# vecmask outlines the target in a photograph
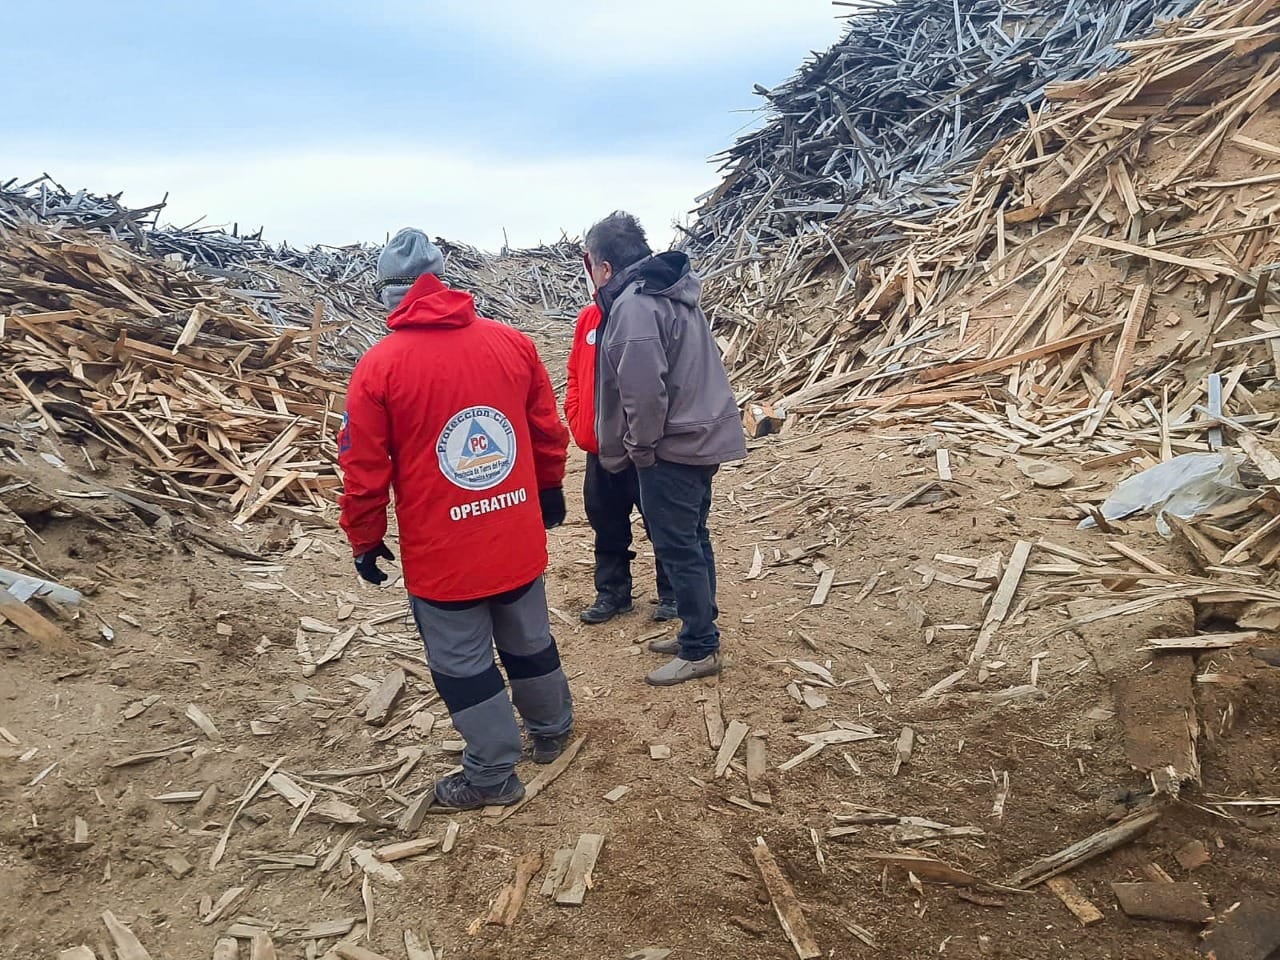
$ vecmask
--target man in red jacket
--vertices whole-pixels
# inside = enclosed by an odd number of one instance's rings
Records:
[[[390,489],[394,489],[405,582],[435,685],[465,743],[461,771],[435,784],[436,803],[458,809],[517,803],[525,791],[514,769],[523,752],[512,701],[532,739],[532,760],[548,764],[561,753],[573,729],[572,701],[550,626],[542,576],[548,561],[545,530],[565,520],[562,487],[569,435],[559,418],[552,386],[531,339],[508,326],[477,316],[472,295],[447,288],[438,278],[444,267],[441,251],[419,230],[401,230],[379,255],[375,288],[389,311],[390,334],[368,351],[353,370],[339,442],[339,461],[345,478],[340,521],[351,543],[359,576],[376,585],[387,580],[377,561],[395,559],[384,543]],[[510,699],[493,654],[495,643],[511,685]]]
[[[580,614],[580,620],[590,624],[602,623],[633,610],[631,562],[636,556],[632,550],[632,511],[641,505],[637,470],[631,468],[612,474],[601,466],[595,423],[596,410],[595,397],[597,337],[602,315],[599,306],[593,302],[582,309],[578,317],[568,363],[568,378],[565,399],[565,411],[571,433],[577,445],[587,453],[584,483],[584,500],[586,515],[595,534],[595,602]],[[661,622],[675,619],[677,614],[673,590],[660,562],[654,562],[657,569],[657,604],[652,619]]]

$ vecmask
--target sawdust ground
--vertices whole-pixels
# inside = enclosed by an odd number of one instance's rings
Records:
[[[1193,875],[1220,910],[1248,892],[1273,888],[1280,838],[1275,817],[1225,821],[1186,803],[1136,843],[1072,875],[1107,917],[1086,930],[1044,889],[981,907],[936,884],[914,890],[901,873],[883,873],[864,853],[894,849],[884,828],[870,827],[850,842],[821,840],[825,869],[818,866],[809,830],[824,834],[845,802],[986,830],[985,838],[946,840],[925,850],[992,882],[1102,827],[1105,815],[1145,786],[1128,764],[1110,690],[1117,668],[1101,673],[1098,649],[1123,655],[1139,646],[1149,622],[1104,621],[1086,637],[1043,638],[1062,617],[1056,596],[1008,621],[988,657],[987,682],[961,681],[947,698],[920,703],[920,692],[966,664],[984,610],[981,594],[938,583],[919,593],[913,567],[939,553],[977,557],[1041,535],[1097,553],[1101,539],[1060,518],[1062,494],[1036,490],[1006,462],[958,456],[952,499],[889,513],[866,510],[867,500],[902,495],[932,476],[932,460],[910,456],[911,440],[890,432],[761,445],[745,465],[722,472],[713,520],[719,553],[726,671],[718,686],[726,721],[739,718],[767,735],[773,808],[760,814],[727,803],[747,791],[738,773],[715,783],[700,702],[709,685],[656,690],[639,682],[655,658],[633,641],[653,633],[645,595],[635,615],[596,629],[555,622],[587,745],[568,773],[518,815],[498,827],[465,813],[458,848],[435,863],[401,862],[405,884],[374,887],[373,949],[398,959],[402,928],[424,929],[447,958],[620,957],[647,946],[672,948],[672,956],[783,960],[795,955],[781,933],[749,853],[756,836],[764,836],[793,883],[820,945],[834,957],[1184,957],[1194,954],[1196,929],[1130,920],[1114,908],[1109,882],[1143,878],[1147,862],[1185,878],[1172,853],[1193,838],[1205,842],[1213,859]],[[103,581],[80,626],[84,656],[55,657],[0,627],[0,723],[37,755],[26,763],[0,758],[0,958],[43,958],[82,942],[101,948],[103,909],[125,919],[156,958],[205,958],[229,918],[202,926],[197,905],[252,877],[250,851],[324,852],[341,830],[309,820],[290,838],[294,811],[277,798],[258,801],[235,827],[226,860],[212,872],[206,862],[234,800],[278,756],[291,771],[352,766],[390,758],[413,737],[376,745],[356,708],[365,693],[348,676],[381,677],[391,654],[414,649],[411,629],[398,619],[304,680],[292,638],[299,615],[334,622],[339,603],[355,600],[353,623],[398,609],[398,592],[358,584],[336,530],[304,532],[314,542],[278,574],[256,575],[224,555],[108,536],[61,519],[46,527],[40,558],[58,577],[79,574]],[[1206,789],[1218,794],[1275,795],[1280,754],[1280,671],[1225,653],[1201,661],[1230,682],[1196,686],[1207,734],[1202,757]],[[536,848],[548,856],[586,832],[608,838],[583,908],[555,908],[533,891],[514,929],[467,930],[511,876],[516,856]],[[268,872],[232,913],[286,924],[364,915],[358,873]],[[590,532],[581,514],[581,462],[574,458],[569,481],[571,521],[551,534],[550,604],[572,617],[590,598]],[[224,733],[193,759],[110,769],[109,760],[198,735],[183,710],[199,703]],[[862,679],[869,663],[890,689],[883,697],[866,681],[822,692],[830,705],[817,711],[794,703],[784,688],[804,676],[785,659],[821,661],[841,681]],[[762,580],[744,579],[754,557],[827,542],[820,553],[842,583],[823,607],[808,607],[816,577],[806,565],[768,566]],[[866,723],[886,738],[832,749],[784,774],[775,767],[806,746],[794,738],[836,719]],[[202,825],[185,806],[154,802],[155,794],[221,785],[223,802]],[[983,694],[1028,682],[1033,655],[1047,699],[994,707]],[[1142,522],[1133,523],[1126,542],[1178,570],[1190,568]],[[940,628],[930,646],[899,609],[895,590],[910,592]],[[436,751],[399,789],[412,796],[453,761]],[[918,733],[916,752],[895,778],[891,774],[896,734],[908,722]],[[374,776],[345,784],[378,810],[395,813]],[[1001,820],[991,815],[997,782],[1007,771],[1012,788]],[[92,847],[78,852],[70,843],[74,816],[87,820]],[[179,881],[161,863],[176,850],[196,867]],[[134,720],[121,717],[125,705],[153,694],[161,700]],[[250,719],[280,717],[270,737],[250,734]],[[1029,575],[1018,597],[1051,587],[1053,578]],[[41,482],[76,490],[67,477],[39,468]],[[305,944],[277,942],[282,958],[304,957]],[[877,939],[870,949],[847,932],[851,921]],[[601,796],[622,783],[633,789],[615,806]],[[671,760],[649,760],[652,743],[670,745]],[[116,629],[113,643],[101,643],[97,616]],[[250,591],[246,582],[279,582],[289,589]],[[880,573],[877,589],[856,604],[863,583]],[[230,638],[215,633],[219,612],[233,628]],[[422,833],[439,834],[444,823],[429,819]],[[438,726],[424,746],[452,736]],[[636,581],[650,584],[648,558]]]

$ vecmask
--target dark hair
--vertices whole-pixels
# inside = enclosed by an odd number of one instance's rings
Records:
[[[608,262],[616,274],[636,263],[652,255],[644,230],[635,216],[622,211],[616,211],[592,226],[586,234],[585,245],[594,262]]]

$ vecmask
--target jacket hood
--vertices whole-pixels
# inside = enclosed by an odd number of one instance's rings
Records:
[[[391,330],[419,328],[455,328],[468,325],[476,319],[474,299],[471,294],[446,287],[434,274],[424,274],[418,278],[406,294],[398,307],[388,315],[387,324]]]
[[[692,273],[688,256],[682,252],[672,251],[649,257],[633,265],[611,280],[598,294],[598,299],[607,314],[614,300],[633,282],[640,281],[639,292],[647,295],[664,297],[688,307],[698,307],[701,289],[701,280]]]

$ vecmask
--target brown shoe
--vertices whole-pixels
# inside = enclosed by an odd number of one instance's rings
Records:
[[[647,675],[646,682],[651,685],[660,686],[670,686],[705,677],[717,675],[721,672],[722,666],[720,653],[718,651],[696,661],[688,661],[677,657]]]
[[[679,642],[678,635],[671,636],[648,641],[648,649],[652,652],[668,656],[676,656],[679,652]]]

